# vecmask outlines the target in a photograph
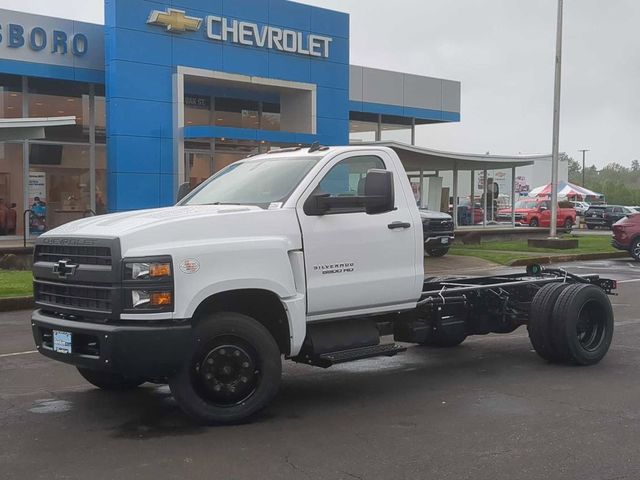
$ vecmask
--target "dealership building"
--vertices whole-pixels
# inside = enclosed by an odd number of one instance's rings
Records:
[[[172,205],[179,185],[186,181],[195,186],[220,169],[248,155],[283,147],[320,143],[330,145],[364,142],[387,143],[398,151],[409,172],[419,202],[425,207],[430,194],[438,208],[447,209],[446,199],[469,195],[468,186],[488,175],[515,187],[516,169],[546,158],[515,158],[456,154],[404,148],[415,144],[416,125],[460,121],[460,82],[349,64],[349,14],[285,0],[105,0],[105,26],[0,9],[0,236],[22,236],[23,230],[34,235],[86,215]],[[481,179],[475,192],[483,188]]]
[[[34,234],[85,215],[170,205],[175,201],[177,187],[183,182],[198,183],[229,163],[256,152],[317,141],[327,145],[392,139],[412,144],[416,125],[460,121],[460,82],[351,65],[349,59],[349,14],[284,0],[105,0],[105,26],[0,9],[0,209],[14,208],[17,225],[0,233],[21,235],[23,211]],[[40,134],[29,133],[37,122]]]

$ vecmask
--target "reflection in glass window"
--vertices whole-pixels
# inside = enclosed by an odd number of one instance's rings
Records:
[[[21,215],[24,210],[23,199],[23,171],[22,154],[23,148],[21,143],[14,143],[0,142],[0,236],[21,234],[23,227]]]
[[[375,156],[360,156],[343,160],[334,166],[325,176],[316,189],[316,193],[326,193],[333,197],[358,196],[364,195],[364,189],[365,179],[368,171],[372,169],[385,169],[384,164],[380,158]]]
[[[36,235],[60,225],[85,216],[91,208],[89,165],[89,146],[82,145],[38,143],[34,142],[29,145],[29,153],[28,206],[32,211],[30,221],[30,233]]]
[[[20,118],[23,116],[22,109],[23,98],[22,93],[22,81],[20,76],[8,75],[0,75],[0,118]]]
[[[76,82],[37,78],[28,78],[28,99],[29,117],[34,118],[68,116],[76,116],[76,125],[45,128],[47,140],[62,141],[89,142],[89,133],[90,119],[88,115],[90,98],[89,93],[89,84]]]
[[[259,114],[260,106],[258,101],[220,97],[216,97],[215,102],[215,125],[221,126],[252,129],[260,129]]]

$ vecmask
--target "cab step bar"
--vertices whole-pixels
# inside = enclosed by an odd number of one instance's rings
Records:
[[[338,364],[363,359],[381,356],[393,356],[398,353],[406,351],[407,348],[394,343],[377,345],[361,347],[347,350],[325,353],[317,355],[311,355],[295,359],[300,362],[325,368]]]

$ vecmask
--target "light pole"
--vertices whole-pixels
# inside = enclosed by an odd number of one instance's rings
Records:
[[[558,197],[557,193],[558,179],[559,153],[559,131],[560,109],[561,77],[562,36],[563,6],[563,0],[558,0],[557,28],[556,43],[555,68],[554,97],[553,126],[552,157],[551,203],[551,215],[550,238],[557,238],[557,231]]]
[[[588,149],[580,149],[579,152],[582,152],[582,187],[586,188],[585,179],[585,153],[591,151]]]

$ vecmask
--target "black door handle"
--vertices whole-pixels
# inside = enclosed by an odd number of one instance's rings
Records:
[[[406,229],[411,227],[411,224],[407,222],[403,222],[397,221],[389,224],[388,223],[388,228],[391,229],[400,229],[398,228]]]

